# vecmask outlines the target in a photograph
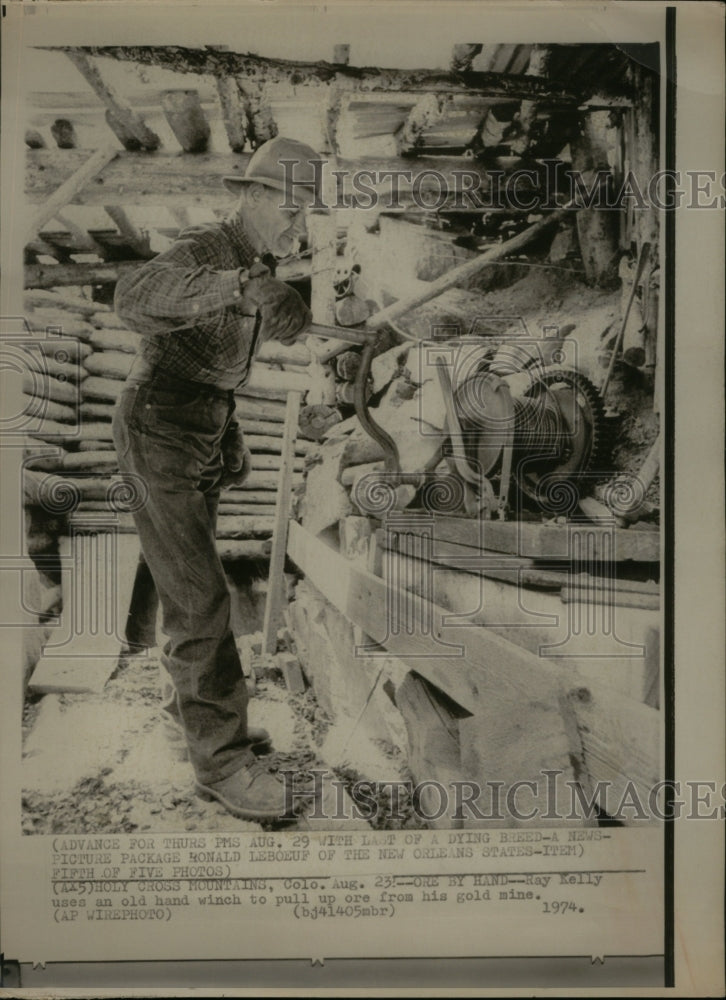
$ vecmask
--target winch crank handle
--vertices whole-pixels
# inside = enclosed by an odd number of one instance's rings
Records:
[[[361,355],[361,361],[354,384],[354,407],[356,415],[365,430],[384,450],[385,471],[400,478],[401,470],[399,452],[395,441],[372,417],[368,409],[366,394],[367,384],[376,346],[377,336],[368,334]]]

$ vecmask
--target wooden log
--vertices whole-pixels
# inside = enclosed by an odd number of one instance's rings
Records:
[[[78,386],[45,374],[40,370],[34,370],[23,375],[22,382],[24,395],[43,398],[75,407],[79,401],[79,390]]]
[[[94,254],[103,259],[105,256],[106,251],[88,232],[65,214],[59,210],[54,217],[67,232],[73,244],[73,252],[81,251],[87,253]]]
[[[261,435],[278,438],[278,448],[280,447],[280,443],[283,436],[283,424],[270,422],[259,420],[247,420],[243,418],[238,420],[242,429],[245,434],[256,435]]]
[[[101,303],[93,302],[78,296],[72,296],[66,293],[62,295],[40,290],[27,291],[24,297],[25,308],[33,310],[39,309],[47,311],[37,317],[45,321],[48,317],[48,310],[76,313],[87,318],[97,313],[110,311],[109,307]],[[90,328],[86,325],[80,325],[79,330],[84,331]],[[71,326],[65,331],[69,335],[76,335],[75,331],[71,334]],[[69,320],[69,324],[74,321]]]
[[[293,391],[304,392],[310,387],[310,378],[305,372],[285,372],[268,367],[256,361],[251,368],[249,380],[245,387],[245,392],[272,391],[276,393]]]
[[[242,418],[251,418],[284,424],[285,414],[285,404],[276,400],[269,400],[247,396],[244,390],[236,393],[236,406],[238,415]]]
[[[76,384],[84,379],[88,373],[81,363],[72,364],[65,360],[58,360],[58,358],[64,359],[68,357],[67,353],[61,348],[54,349],[53,353],[36,351],[35,343],[32,349],[25,349],[28,367],[34,372],[49,376],[62,382]]]
[[[544,101],[550,106],[574,108],[580,103],[579,96],[555,81],[497,72],[469,72],[464,79],[458,73],[425,69],[397,69],[351,66],[324,62],[306,62],[297,60],[271,59],[255,55],[207,48],[191,50],[180,46],[107,46],[101,47],[63,48],[68,53],[79,52],[88,56],[101,56],[172,69],[177,72],[248,77],[255,81],[264,78],[266,84],[283,83],[316,89],[322,84],[338,83],[343,89],[394,93],[439,91],[443,93],[475,93],[492,98],[503,97],[509,100],[534,99]]]
[[[26,316],[29,325],[34,332],[45,335],[46,341],[51,343],[60,338],[76,338],[84,343],[88,341],[94,329],[92,325],[66,311],[52,307],[33,310],[31,306]]]
[[[264,435],[251,433],[249,434],[243,423],[242,428],[244,433],[247,446],[255,453],[266,452],[276,454],[280,454],[283,447],[283,436]],[[295,444],[295,452],[298,456],[308,454],[312,446],[312,442],[301,440],[297,440]]]
[[[201,153],[206,151],[210,134],[210,128],[202,109],[198,91],[193,89],[175,89],[164,91],[161,96],[161,105],[170,128],[184,151],[188,153]]]
[[[133,223],[124,209],[119,206],[105,205],[105,210],[116,226],[130,248],[142,258],[149,258],[154,255],[151,250],[149,232],[144,233]]]
[[[91,353],[92,349],[89,345],[74,338],[61,339],[60,337],[52,336],[46,340],[40,339],[33,344],[33,350],[37,350],[43,355],[53,359],[60,363],[81,361]],[[74,365],[80,372],[84,371],[78,365]]]
[[[84,360],[84,367],[89,374],[107,378],[124,380],[130,372],[134,359],[131,354],[118,351],[103,350],[94,352]]]
[[[272,534],[275,522],[273,517],[243,517],[223,515],[218,517],[217,526],[217,538],[246,538],[265,537]]]
[[[52,401],[46,397],[41,397],[29,393],[24,395],[27,400],[25,411],[33,420],[24,428],[28,433],[32,430],[42,430],[45,421],[55,421],[75,426],[77,419],[77,411],[74,407],[61,403]]]
[[[293,392],[288,395],[286,409],[284,445],[280,463],[276,502],[273,526],[273,536],[263,628],[263,651],[270,653],[275,653],[277,642],[277,630],[279,626],[284,597],[284,567],[287,549],[287,532],[291,509],[291,490],[293,481],[294,459],[294,445],[297,434],[301,395]]]
[[[24,267],[24,284],[26,288],[49,289],[66,286],[77,286],[115,283],[124,272],[138,266],[138,262],[120,261],[119,262],[85,263],[30,264]]]
[[[112,427],[110,422],[97,422],[87,421],[82,418],[79,422],[79,430],[82,435],[84,440],[94,440],[108,442],[113,441]]]
[[[254,359],[258,362],[264,362],[270,364],[309,365],[311,360],[311,352],[304,343],[287,346],[270,341],[262,345]]]
[[[34,129],[26,129],[25,134],[25,140],[26,146],[31,149],[45,149],[47,144],[45,139],[40,132]]]
[[[94,401],[84,401],[80,404],[79,413],[82,425],[84,421],[110,421],[112,420],[115,407],[113,403],[105,403]]]
[[[50,129],[51,134],[59,149],[72,149],[76,147],[77,143],[77,138],[73,124],[70,120],[62,118],[58,118],[51,124]]]
[[[142,339],[139,335],[131,331],[119,329],[94,329],[89,335],[89,344],[98,351],[106,351],[121,352],[125,354],[136,354]]]
[[[120,380],[100,377],[96,376],[89,376],[81,385],[82,400],[95,400],[111,402],[116,402],[121,392],[124,383]]]
[[[64,455],[60,467],[65,471],[88,471],[113,470],[118,467],[118,459],[114,450],[103,450],[103,451],[68,453]]]
[[[77,450],[81,452],[114,451],[114,446],[112,442],[107,440],[89,438],[78,441]]]
[[[274,507],[276,500],[276,492],[274,489],[266,490],[250,490],[240,489],[235,491],[223,490],[221,494],[220,505],[220,510],[223,504],[229,508],[247,505],[255,505],[267,507]]]
[[[127,104],[120,99],[113,88],[106,83],[97,66],[85,53],[79,50],[67,50],[67,55],[106,107],[106,119],[110,127],[127,150],[136,150],[143,149],[149,151],[156,150],[160,144],[159,137],[147,127],[142,118]]]
[[[233,152],[240,153],[244,151],[246,139],[246,116],[240,90],[236,80],[233,76],[221,75],[215,75],[215,81],[222,110],[222,114],[230,146]]]
[[[250,539],[244,540],[225,540],[217,541],[217,551],[222,561],[232,561],[244,559],[269,559],[271,548],[271,541],[267,539],[254,540]]]
[[[220,516],[235,516],[244,517],[271,516],[274,511],[274,494],[270,493],[271,501],[265,504],[237,503],[220,502],[218,510]]]
[[[254,471],[279,470],[281,458],[279,454],[253,453],[253,460],[252,465]],[[292,464],[295,472],[301,472],[304,468],[304,457],[295,456]]]
[[[57,211],[72,201],[116,155],[118,150],[115,145],[108,145],[101,148],[85,159],[82,165],[65,181],[40,205],[31,214],[25,228],[25,235],[23,243],[37,235],[44,225],[56,215]]]
[[[598,287],[613,287],[618,283],[619,245],[619,213],[592,206],[577,213],[576,222],[581,255],[587,283]],[[582,120],[581,135],[570,140],[573,170],[581,175],[601,171],[608,176],[610,172],[606,131],[609,126],[609,112],[603,111],[585,115]]]
[[[48,419],[44,419],[35,427],[26,431],[29,437],[36,438],[53,443],[57,441],[61,442],[69,439],[73,440],[78,438],[78,426],[75,424],[63,424],[54,420]]]
[[[311,309],[315,322],[327,325],[335,325],[335,295],[334,282],[336,270],[337,242],[337,222],[335,214],[325,215],[311,215],[308,221],[308,234],[312,251],[311,290]]]
[[[115,159],[101,170],[98,177],[82,186],[66,203],[105,206],[109,203],[134,206],[163,204],[168,207],[199,205],[209,209],[230,210],[230,195],[221,184],[222,176],[243,173],[250,154],[195,154],[179,155],[157,154],[153,161],[154,169],[149,171],[149,161],[145,154],[120,151]],[[406,158],[386,157],[366,160],[366,168],[380,175],[393,171],[400,190],[398,203],[391,196],[391,183],[385,180],[380,187],[378,202],[380,208],[398,207],[402,210],[416,206],[428,191],[435,202],[444,188],[453,196],[462,189],[462,170],[467,174],[467,186],[476,191],[472,203],[476,205],[476,195],[485,196],[491,185],[486,169],[475,161],[449,157],[417,157],[414,162]],[[37,203],[48,197],[57,186],[67,181],[82,162],[80,151],[28,150],[25,180],[28,202]],[[356,193],[351,178],[361,165],[357,159],[337,159],[341,188],[334,204],[348,200]],[[410,192],[414,181],[422,190],[415,201]]]
[[[242,488],[230,487],[230,493],[244,492],[246,490],[257,490],[276,489],[277,481],[277,472],[264,470],[255,470],[254,467],[252,472]],[[298,482],[302,481],[302,475],[296,471],[293,481]]]

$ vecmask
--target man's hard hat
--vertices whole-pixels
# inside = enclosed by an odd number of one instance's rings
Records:
[[[243,175],[228,175],[221,178],[224,185],[232,194],[239,194],[242,185],[256,183],[279,190],[292,192],[307,191],[311,195],[320,195],[321,174],[321,156],[311,147],[299,141],[278,136],[262,144],[254,153],[250,159]],[[282,161],[296,161],[285,165]],[[318,164],[317,170],[314,164],[315,160]]]

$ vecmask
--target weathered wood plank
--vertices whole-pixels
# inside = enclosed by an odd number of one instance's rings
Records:
[[[660,561],[660,532],[604,527],[593,524],[573,523],[562,525],[524,522],[484,521],[480,522],[467,518],[435,516],[435,536],[438,541],[455,543],[483,551],[489,550],[542,560],[632,561],[654,563]]]

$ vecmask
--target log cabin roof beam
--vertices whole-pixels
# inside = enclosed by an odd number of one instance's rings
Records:
[[[179,46],[94,46],[90,47],[48,47],[63,50],[71,57],[106,57],[169,69],[177,72],[244,77],[259,83],[286,83],[296,86],[336,83],[346,89],[365,91],[441,92],[464,93],[478,92],[483,96],[539,100],[576,107],[581,98],[567,87],[554,81],[525,75],[490,72],[456,72],[426,69],[396,69],[342,65],[323,61],[310,62],[265,58],[259,56],[204,48],[186,48]]]

